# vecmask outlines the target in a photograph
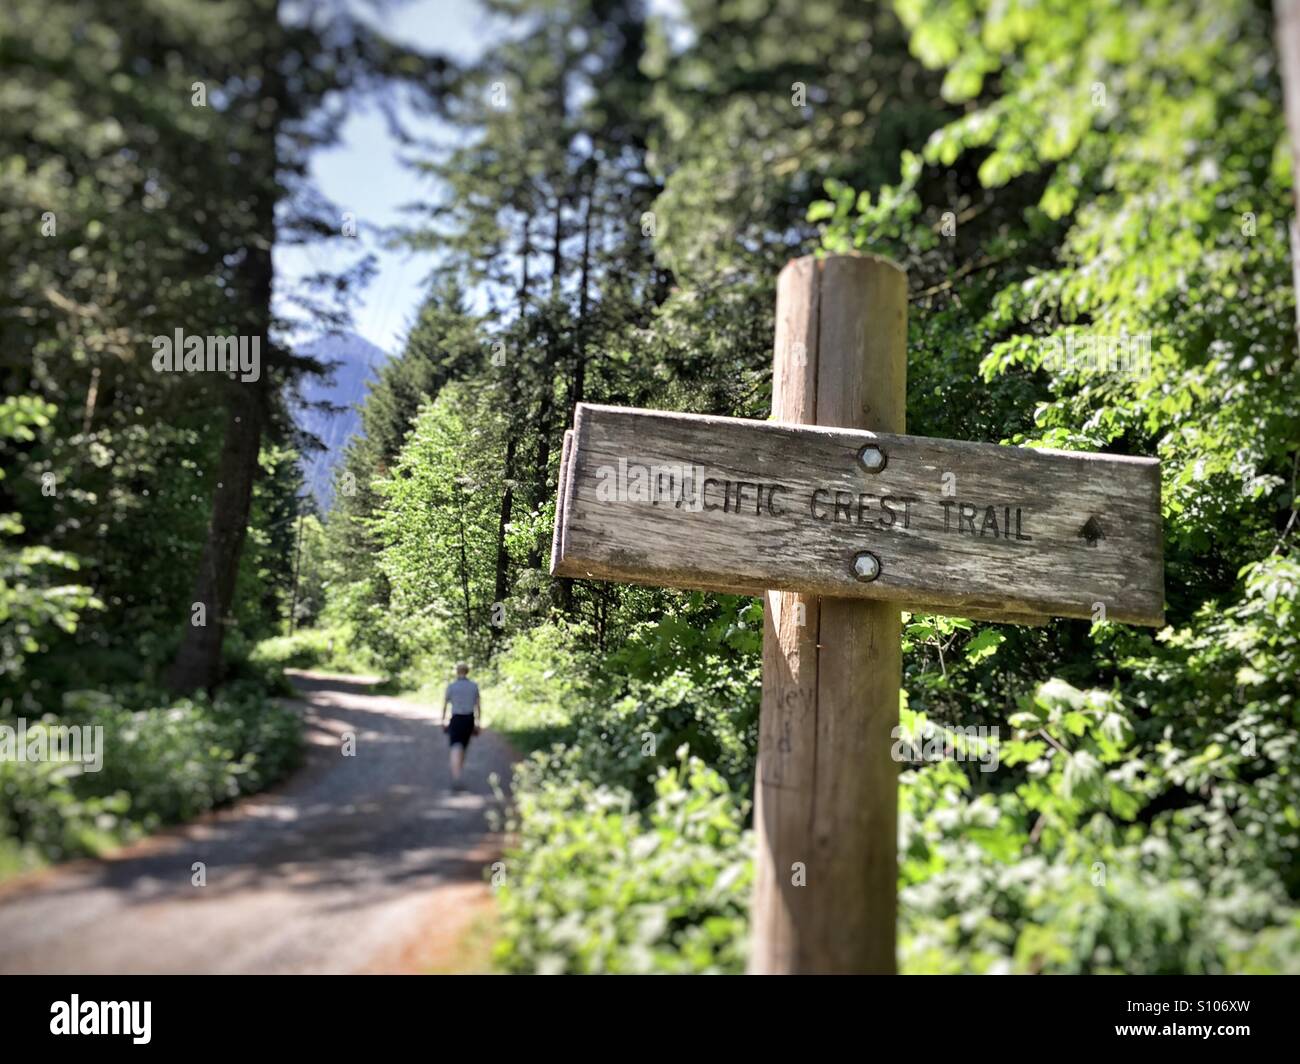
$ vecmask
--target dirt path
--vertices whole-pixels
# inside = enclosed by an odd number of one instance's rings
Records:
[[[497,856],[497,838],[489,830],[485,813],[496,804],[487,778],[493,773],[508,783],[512,754],[503,740],[486,731],[472,742],[466,768],[467,793],[451,794],[445,742],[433,707],[368,694],[364,680],[299,673],[307,746],[306,764],[282,786],[194,824],[157,836],[103,860],[78,862],[0,887],[0,973],[182,973],[416,971],[439,966],[462,930],[491,904],[483,872]],[[356,735],[356,756],[342,757],[342,736],[349,731]],[[206,864],[206,887],[192,885],[194,861]]]

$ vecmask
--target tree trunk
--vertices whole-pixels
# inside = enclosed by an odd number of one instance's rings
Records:
[[[594,192],[595,178],[589,184],[583,228],[583,243],[581,257],[578,319],[575,346],[575,359],[570,398],[570,422],[575,406],[584,400],[586,360],[585,342],[586,338],[586,324],[589,308],[589,282],[594,203]]]
[[[547,347],[544,357],[536,430],[538,439],[538,449],[533,481],[533,505],[540,507],[547,499],[549,487],[549,462],[554,400],[554,386],[552,382],[555,368],[559,360],[559,338],[555,323],[558,310],[558,301],[562,294],[563,254],[563,199],[557,195],[554,216],[550,295],[550,306],[547,312]],[[541,544],[535,541],[529,551],[528,562],[530,568],[540,568],[542,549]]]
[[[504,489],[502,498],[497,536],[496,574],[494,593],[496,603],[503,604],[508,594],[508,578],[509,556],[506,540],[507,530],[512,515],[513,499],[513,478],[516,449],[516,438],[512,433],[507,444],[504,467]],[[498,638],[502,630],[498,625],[493,627],[494,638]]]
[[[583,229],[583,238],[579,274],[579,301],[573,348],[572,373],[569,384],[568,423],[572,423],[573,415],[577,404],[583,401],[583,392],[585,385],[585,350],[587,317],[589,309],[589,277],[590,273],[594,179],[589,179],[586,190]],[[574,607],[573,582],[571,578],[559,578],[560,607],[566,615],[572,616]]]
[[[465,526],[465,513],[464,509],[465,499],[464,489],[458,486],[457,493],[459,508],[459,543],[461,586],[463,598],[466,632],[470,632],[474,629],[471,606]]]
[[[273,268],[271,251],[275,238],[275,212],[279,188],[277,182],[277,138],[288,93],[278,67],[280,38],[277,3],[272,0],[264,5],[263,48],[258,59],[263,84],[252,103],[254,143],[259,150],[231,180],[246,178],[245,190],[255,209],[257,237],[249,242],[242,276],[247,280],[245,312],[239,320],[240,332],[259,339],[262,357],[256,381],[233,380],[226,383],[226,426],[208,532],[195,581],[194,602],[205,607],[205,624],[196,624],[193,611],[187,620],[180,644],[167,676],[167,685],[175,695],[214,687],[220,679],[222,645],[226,628],[233,620],[233,599],[249,517],[263,429],[269,409]]]
[[[290,611],[290,621],[289,634],[293,635],[296,629],[296,609],[298,598],[303,530],[303,516],[301,512],[297,516],[297,529]]]
[[[226,626],[230,623],[236,579],[245,538],[260,445],[262,422],[259,384],[233,382],[228,385],[227,421],[207,539],[202,552],[194,593],[194,603],[204,605],[204,624],[196,624],[193,612],[187,620],[182,639],[166,681],[174,694],[188,694],[197,689],[212,689],[220,679],[222,643]]]
[[[503,466],[503,491],[499,514],[496,548],[494,603],[503,605],[508,594],[509,556],[506,540],[507,528],[511,519],[513,507],[513,488],[518,434],[516,430],[516,406],[511,395],[506,404],[510,417],[509,432]],[[521,238],[521,278],[517,296],[519,322],[522,329],[527,314],[530,295],[529,261],[532,251],[531,240],[532,216],[525,214]],[[499,640],[504,628],[493,624],[491,631],[493,641]],[[520,358],[523,353],[521,340]]]

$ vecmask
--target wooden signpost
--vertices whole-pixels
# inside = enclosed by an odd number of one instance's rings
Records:
[[[1158,463],[1149,459],[1071,453],[674,413],[579,405],[562,487],[556,572],[562,575],[754,594],[777,588],[841,597],[880,598],[935,612],[977,610],[990,614],[1048,614],[1089,619],[1100,601],[1110,619],[1141,624],[1161,624],[1162,605]]]
[[[1018,448],[904,435],[906,280],[898,266],[876,257],[840,256],[791,262],[779,277],[772,421],[764,422],[579,404],[563,447],[551,567],[554,575],[766,595],[764,668],[755,818],[758,839],[751,970],[757,972],[886,972],[894,970],[897,771],[891,756],[901,677],[899,608],[1029,624],[1058,615],[1160,626],[1164,620],[1159,466],[1151,459]]]

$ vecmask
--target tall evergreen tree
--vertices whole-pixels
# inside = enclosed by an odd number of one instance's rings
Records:
[[[656,191],[646,165],[650,84],[639,68],[646,32],[643,4],[628,2],[510,2],[489,4],[490,9],[513,18],[517,32],[468,71],[450,116],[463,132],[463,145],[423,164],[443,192],[427,227],[410,234],[415,246],[440,246],[469,285],[478,286],[489,304],[483,321],[493,355],[484,370],[511,427],[501,455],[501,493],[496,530],[495,592],[499,602],[510,594],[513,566],[539,570],[545,548],[545,528],[536,518],[550,501],[560,438],[578,400],[629,395],[621,354],[633,330],[646,324],[666,289],[649,247],[654,228],[642,222]],[[537,528],[521,558],[515,559],[508,548],[511,530],[523,522]]]
[[[214,684],[218,678],[223,631],[231,609],[263,433],[284,384],[300,372],[319,372],[319,364],[290,354],[278,340],[273,316],[271,248],[278,236],[317,236],[341,231],[328,206],[303,193],[309,152],[335,140],[343,114],[338,100],[395,75],[436,79],[443,66],[393,46],[358,18],[345,3],[322,4],[305,12],[282,10],[279,0],[243,0],[241,48],[218,73],[221,93],[242,137],[226,147],[238,157],[239,167],[225,169],[241,186],[229,200],[249,209],[242,241],[225,255],[241,260],[235,290],[242,291],[246,334],[263,338],[266,358],[261,377],[251,384],[231,381],[225,390],[226,424],[209,527],[195,580],[195,602],[204,604],[213,624],[187,626],[169,673],[169,683],[177,692]]]

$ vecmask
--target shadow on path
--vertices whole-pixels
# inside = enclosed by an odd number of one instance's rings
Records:
[[[481,883],[498,849],[486,815],[497,803],[488,777],[507,785],[513,756],[505,742],[487,730],[472,742],[466,765],[467,792],[451,793],[446,744],[435,708],[372,694],[365,679],[303,673],[293,676],[305,725],[305,764],[280,787],[98,861],[81,861],[11,885],[0,893],[0,972],[338,972],[387,969],[385,958],[411,954],[412,937],[456,916],[468,883]],[[193,886],[196,861],[205,866],[206,886]],[[355,756],[342,756],[346,734],[355,735]],[[437,887],[461,883],[440,906]]]

